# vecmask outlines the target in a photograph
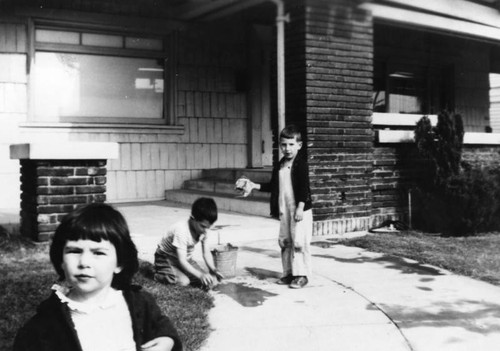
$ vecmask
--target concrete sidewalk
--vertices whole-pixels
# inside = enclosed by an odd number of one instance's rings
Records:
[[[209,316],[213,331],[201,351],[250,350],[292,350],[421,351],[492,351],[500,348],[500,288],[475,280],[454,275],[444,270],[405,259],[378,254],[338,244],[338,237],[318,237],[313,247],[313,276],[305,288],[296,290],[274,284],[281,272],[281,262],[276,240],[278,222],[274,220],[222,212],[218,221],[221,242],[238,244],[238,275],[225,281],[214,290],[215,305]],[[117,206],[127,218],[142,258],[152,261],[154,249],[168,226],[176,221],[189,216],[189,208],[166,202]],[[220,240],[214,235],[210,242],[215,243]]]

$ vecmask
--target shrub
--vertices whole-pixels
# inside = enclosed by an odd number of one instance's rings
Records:
[[[446,235],[459,236],[466,236],[481,232],[499,229],[499,217],[500,213],[499,202],[500,194],[499,190],[500,185],[498,171],[495,175],[488,171],[479,169],[469,169],[442,181],[440,186],[418,188],[416,194],[420,215],[417,219],[417,223],[425,230],[435,232],[441,232]]]
[[[418,150],[421,155],[431,163],[428,175],[432,177],[433,183],[439,184],[447,180],[450,176],[460,174],[462,146],[463,142],[464,131],[462,119],[459,114],[454,114],[444,111],[438,115],[438,122],[436,127],[432,127],[429,118],[425,116],[417,122],[415,133],[415,138]]]
[[[500,201],[500,173],[496,170],[481,169],[473,168],[461,159],[464,130],[461,115],[443,112],[438,117],[438,123],[436,127],[432,127],[428,118],[424,116],[417,124],[415,135],[418,150],[424,161],[424,166],[417,181],[416,198],[419,213],[416,217],[416,224],[425,230],[443,233],[447,235],[460,236],[471,235],[478,232],[499,229]]]

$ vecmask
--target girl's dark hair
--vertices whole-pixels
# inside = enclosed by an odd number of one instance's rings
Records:
[[[204,197],[196,199],[192,206],[191,215],[195,220],[200,221],[207,220],[211,225],[216,221],[218,217],[218,213],[217,206],[215,202],[212,198],[202,198]]]
[[[108,240],[113,244],[116,250],[118,266],[122,268],[120,273],[115,274],[112,282],[112,286],[117,289],[124,289],[130,285],[133,276],[138,270],[139,265],[138,260],[138,253],[136,247],[131,238],[128,226],[122,214],[111,206],[103,203],[94,203],[79,208],[67,214],[62,220],[55,232],[50,248],[50,259],[61,281],[65,279],[64,272],[61,266],[63,259],[63,251],[67,241],[88,240],[99,242],[103,240]]]
[[[280,138],[288,138],[286,139],[296,138],[297,141],[302,141],[302,134],[299,128],[295,125],[291,124],[284,127],[283,129],[280,133]]]

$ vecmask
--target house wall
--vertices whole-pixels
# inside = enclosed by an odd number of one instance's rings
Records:
[[[414,145],[381,145],[374,142],[374,130],[371,124],[372,106],[372,76],[374,53],[373,28],[377,28],[369,12],[364,12],[351,2],[345,1],[297,0],[287,4],[292,20],[287,26],[286,97],[287,122],[299,124],[307,129],[307,145],[314,207],[315,235],[367,229],[389,218],[408,220],[409,195],[419,171],[417,154]],[[394,43],[388,42],[378,49],[377,54],[414,62],[425,61],[437,63],[449,69],[446,73],[453,84],[445,94],[450,96],[457,112],[462,113],[466,130],[483,132],[489,124],[487,111],[488,103],[489,44],[441,35],[417,32],[418,28],[409,29],[388,26],[389,30],[405,32],[404,40]],[[498,155],[494,149],[466,148],[464,159],[480,151],[483,159],[495,160]],[[407,39],[415,37],[425,37],[418,41]]]
[[[490,126],[489,109],[489,88],[490,56],[489,45],[482,43],[469,40],[457,40],[458,44],[456,48],[455,60],[456,64],[455,73],[455,111],[463,116],[464,124],[465,131],[485,132],[486,127]]]
[[[18,160],[10,160],[9,153],[9,145],[19,139],[18,123],[27,119],[27,92],[26,53],[27,36],[24,24],[16,21],[0,22],[0,194],[0,207],[18,208],[20,200],[20,166]]]
[[[374,148],[373,175],[371,183],[373,198],[372,216],[373,220],[372,225],[377,225],[387,219],[408,221],[408,211],[409,197],[413,187],[413,181],[418,173],[418,166],[416,161],[418,158],[417,151],[414,144],[400,144],[402,145],[380,146]]]
[[[386,219],[401,220],[409,224],[409,208],[415,186],[415,180],[421,170],[421,159],[418,154],[415,144],[395,144],[384,146],[380,145],[374,149],[374,163],[372,184],[373,194],[373,206],[372,213],[374,226],[379,224]],[[496,147],[471,145],[464,145],[462,155],[462,160],[476,167],[483,168],[490,168],[494,169],[500,167],[500,148]],[[414,208],[412,209],[413,217],[418,209]]]
[[[2,19],[0,23],[0,161],[0,208],[17,208],[19,204],[19,161],[9,159],[9,144],[16,143],[46,141],[105,141],[118,142],[120,146],[120,158],[108,161],[107,199],[112,202],[163,199],[165,190],[179,188],[183,181],[198,177],[203,169],[247,166],[246,96],[240,87],[241,72],[245,72],[246,58],[244,39],[237,27],[232,26],[230,31],[223,27],[188,27],[178,33],[177,82],[178,86],[177,107],[177,126],[184,126],[179,130],[139,128],[103,128],[31,127],[22,124],[28,121],[28,93],[29,77],[27,71],[27,30],[26,21],[22,19]]]
[[[371,219],[372,195],[370,185],[372,173],[373,137],[371,126],[371,111],[373,48],[373,26],[369,13],[359,9],[350,1],[306,1],[288,2],[291,20],[287,27],[286,47],[289,57],[286,64],[286,96],[287,122],[294,122],[307,128],[307,147],[314,207],[314,234],[319,235],[366,229],[370,226]]]
[[[492,129],[492,133],[500,133],[500,74],[496,73],[490,74],[490,109],[489,107],[490,122]]]
[[[490,44],[472,40],[453,37],[449,35],[438,34],[424,31],[418,28],[401,28],[400,25],[375,24],[375,59],[385,62],[400,62],[429,66],[440,67],[443,72],[443,77],[448,83],[442,94],[446,96],[454,110],[462,115],[466,131],[475,132],[484,132],[486,127],[490,125],[489,116],[489,84],[490,62]]]

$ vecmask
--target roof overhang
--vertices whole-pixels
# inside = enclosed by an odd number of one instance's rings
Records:
[[[375,19],[382,22],[398,24],[402,26],[426,29],[435,31],[497,42],[500,41],[500,12],[494,7],[482,4],[488,2],[488,5],[496,4],[500,3],[498,0],[486,0],[473,2],[462,0],[390,0],[380,1],[366,1],[361,7],[371,12]]]

